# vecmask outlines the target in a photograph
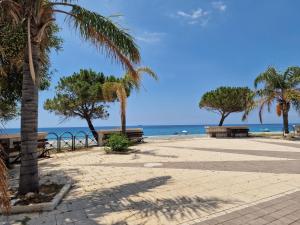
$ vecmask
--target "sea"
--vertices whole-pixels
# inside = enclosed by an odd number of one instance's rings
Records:
[[[160,136],[181,135],[205,135],[205,126],[214,126],[212,125],[141,125],[137,126],[127,126],[130,128],[143,128],[144,135],[150,137]],[[282,132],[283,128],[282,124],[246,124],[248,125],[242,124],[230,124],[230,126],[248,126],[251,132]],[[60,135],[66,132],[70,132],[74,135],[81,133],[90,133],[88,127],[50,127],[46,128],[39,128],[39,132],[56,133],[54,134]],[[0,133],[4,134],[8,134],[19,133],[21,129],[15,128],[5,128],[0,129]],[[111,129],[119,128],[114,126],[106,127],[95,127],[96,130]],[[293,126],[298,124],[290,124],[290,131],[293,131]]]

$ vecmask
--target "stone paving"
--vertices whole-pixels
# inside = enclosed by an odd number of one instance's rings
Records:
[[[237,225],[241,224],[264,225],[268,224],[273,225],[287,225],[285,224],[294,225],[300,225],[300,193],[298,190],[297,192],[280,197],[272,200],[239,210],[211,219],[195,224],[196,225]]]
[[[258,225],[267,224],[300,224],[300,143],[279,140],[252,138],[246,139],[228,139],[189,138],[185,139],[149,139],[147,143],[134,147],[141,152],[128,155],[106,155],[101,148],[52,155],[53,158],[39,161],[41,176],[54,173],[65,175],[74,182],[74,186],[55,211],[42,213],[14,215],[9,217],[0,217],[0,224],[47,224],[51,225],[70,224],[74,225],[81,224],[130,225],[143,224],[148,225],[165,224],[190,224],[206,225],[221,224],[225,225],[248,224]]]

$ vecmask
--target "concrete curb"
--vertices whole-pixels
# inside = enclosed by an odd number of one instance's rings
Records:
[[[34,205],[18,206],[12,206],[10,213],[11,214],[32,213],[37,212],[47,211],[51,211],[55,209],[56,207],[61,201],[66,194],[71,188],[73,183],[69,182],[65,184],[60,191],[54,198],[51,202],[35,204]],[[2,212],[2,210],[0,214],[4,213]]]
[[[125,152],[118,151],[120,152],[116,151],[111,151],[105,154],[112,155],[129,155],[134,153],[138,153],[142,151],[135,149],[131,149],[129,150]]]

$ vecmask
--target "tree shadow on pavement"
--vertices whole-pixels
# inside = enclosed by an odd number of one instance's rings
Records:
[[[138,159],[139,157],[139,155],[154,156],[154,157],[167,158],[178,158],[178,156],[174,155],[161,154],[157,154],[156,151],[157,150],[150,150],[148,151],[144,151],[135,153],[135,156],[134,154],[133,159]]]
[[[202,213],[210,213],[214,212],[219,208],[227,204],[232,204],[237,201],[213,197],[203,198],[196,196],[181,196],[170,198],[165,197],[161,198],[157,197],[153,194],[151,199],[139,195],[146,192],[150,192],[154,189],[172,182],[170,176],[161,176],[142,181],[121,185],[107,190],[91,193],[90,200],[93,201],[96,207],[90,209],[86,209],[87,217],[91,219],[96,219],[107,214],[112,213],[129,212],[127,217],[113,223],[115,225],[123,225],[127,224],[126,220],[131,219],[135,217],[140,218],[148,218],[154,216],[159,220],[162,216],[164,220],[173,220],[177,218],[188,218],[193,215],[201,216]]]

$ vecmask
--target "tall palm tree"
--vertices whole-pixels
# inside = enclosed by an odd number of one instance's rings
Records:
[[[259,118],[262,123],[262,113],[265,106],[267,106],[269,112],[273,103],[276,102],[276,109],[278,116],[282,116],[283,122],[284,131],[286,134],[289,133],[289,121],[288,117],[289,111],[292,105],[296,110],[300,110],[300,87],[299,89],[300,81],[300,67],[290,67],[283,73],[278,72],[275,68],[269,67],[266,71],[262,73],[255,79],[254,86],[257,90],[257,94],[259,97]],[[260,89],[257,88],[260,83],[264,86]]]
[[[104,84],[104,95],[106,99],[111,101],[115,96],[117,97],[120,103],[121,125],[121,130],[123,135],[126,135],[126,114],[127,98],[130,90],[134,88],[134,89],[139,90],[141,86],[141,78],[142,74],[146,74],[155,79],[156,80],[158,80],[158,76],[151,69],[147,67],[142,67],[137,69],[136,68],[136,72],[137,76],[133,76],[130,72],[124,75],[124,79],[120,82],[108,82]]]
[[[22,154],[21,161],[19,191],[20,194],[25,194],[29,192],[38,192],[39,186],[37,156],[37,130],[38,126],[37,122],[38,114],[38,86],[41,67],[43,60],[42,46],[49,41],[48,35],[48,31],[55,22],[55,18],[56,14],[64,14],[69,23],[70,27],[78,31],[82,38],[92,43],[97,49],[102,50],[112,59],[122,64],[124,68],[131,72],[133,77],[138,77],[134,69],[134,65],[140,61],[140,56],[139,51],[131,36],[117,26],[109,19],[95,12],[90,11],[74,3],[76,1],[70,0],[0,0],[0,20],[13,25],[22,25],[27,34],[27,46],[24,52],[23,79],[21,111],[21,148]]]

